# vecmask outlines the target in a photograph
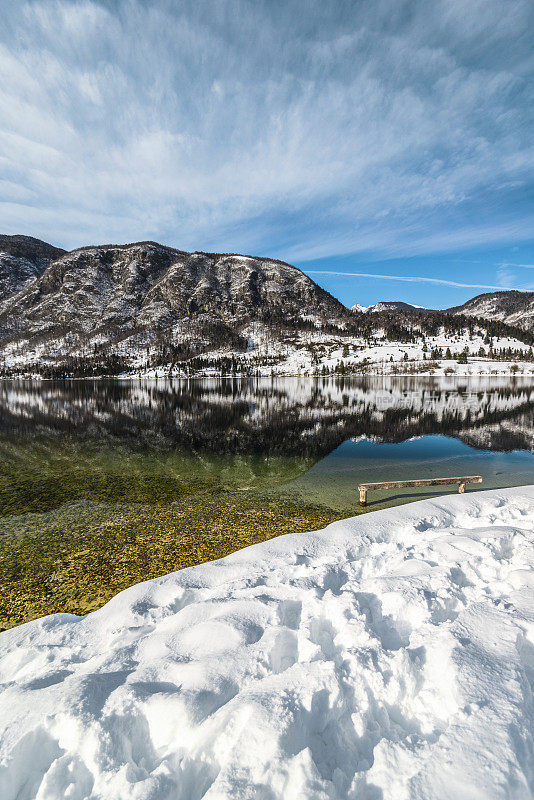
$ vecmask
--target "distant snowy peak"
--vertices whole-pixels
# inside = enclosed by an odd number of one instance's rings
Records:
[[[449,312],[458,315],[473,316],[481,318],[498,320],[510,325],[516,326],[531,332],[534,328],[534,292],[523,292],[512,290],[481,294],[473,298],[462,305],[448,309]]]
[[[354,312],[367,313],[372,313],[390,310],[402,310],[406,311],[426,308],[425,307],[407,303],[400,301],[382,301],[369,306],[364,306],[359,303],[357,303],[349,309]]]

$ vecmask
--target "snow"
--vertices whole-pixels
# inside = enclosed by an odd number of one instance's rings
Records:
[[[427,500],[338,522],[319,532],[285,536],[243,550],[219,561],[185,570],[127,589],[98,611],[81,618],[65,614],[47,617],[0,634],[0,798],[5,799],[200,800],[229,799],[294,800],[355,798],[368,800],[529,798],[534,790],[533,696],[534,666],[534,486]]]
[[[195,370],[195,376],[221,376],[221,369],[213,364],[219,358],[235,357],[237,374],[252,374],[265,377],[278,376],[312,376],[320,373],[324,368],[331,372],[343,365],[344,374],[441,376],[451,374],[461,377],[478,376],[534,375],[534,363],[531,359],[531,347],[518,339],[506,336],[492,338],[494,353],[511,350],[508,360],[491,359],[485,330],[479,327],[471,333],[466,329],[450,337],[442,328],[434,337],[413,329],[414,343],[405,343],[388,340],[384,329],[378,325],[369,339],[355,335],[325,333],[321,328],[319,319],[308,313],[304,318],[315,325],[315,329],[288,331],[273,335],[272,329],[260,321],[243,325],[238,332],[247,342],[247,353],[235,352],[229,344],[215,349],[206,341],[205,366]],[[3,355],[3,365],[8,370],[28,370],[23,377],[36,377],[31,368],[36,365],[53,364],[56,359],[69,355],[86,358],[103,342],[101,332],[97,332],[83,346],[62,336],[32,345],[26,339],[6,344]],[[112,352],[127,361],[130,369],[119,377],[160,378],[166,376],[189,377],[189,367],[171,362],[149,367],[158,354],[158,347],[145,336],[137,333],[114,344]],[[172,326],[172,341],[187,341],[192,337],[199,344],[198,331],[191,331],[191,321],[186,317]],[[440,349],[444,357],[449,347],[454,358],[431,360],[431,352]],[[456,355],[465,352],[467,364],[458,363]],[[481,348],[486,355],[480,356]]]

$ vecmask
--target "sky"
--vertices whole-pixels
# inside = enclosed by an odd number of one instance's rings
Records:
[[[529,0],[213,0],[0,1],[0,232],[32,235],[65,248],[151,239],[183,249],[265,255],[294,263],[347,305],[397,299],[437,308],[459,304],[480,292],[502,289],[534,290],[534,4]]]

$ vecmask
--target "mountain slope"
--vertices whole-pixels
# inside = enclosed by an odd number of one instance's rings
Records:
[[[3,303],[42,274],[51,261],[62,256],[66,251],[48,244],[38,239],[31,237],[19,235],[10,236],[6,235],[0,235],[0,302]]]
[[[522,292],[514,290],[480,294],[462,305],[448,309],[448,313],[499,320],[529,331],[534,331],[534,292]]]
[[[81,342],[109,345],[134,335],[152,341],[164,333],[167,340],[197,337],[208,342],[236,333],[239,326],[252,319],[272,323],[309,320],[341,323],[350,316],[348,310],[298,269],[282,262],[250,256],[188,253],[151,242],[141,242],[128,245],[109,245],[79,249],[65,254],[50,263],[43,273],[15,298],[9,309],[0,314],[0,331],[4,342],[21,335],[31,343],[44,338],[60,340],[64,353]]]
[[[40,374],[51,377],[150,372],[159,368],[188,375],[206,367],[225,374],[239,372],[271,374],[278,370],[291,374],[345,369],[345,358],[352,362],[351,369],[363,361],[421,359],[428,353],[436,360],[450,345],[455,352],[477,353],[489,345],[500,357],[521,358],[534,342],[533,333],[490,317],[490,321],[469,319],[463,306],[450,312],[433,311],[394,301],[375,304],[367,310],[375,313],[353,313],[296,267],[268,258],[234,254],[190,253],[152,242],[84,247],[67,253],[30,237],[0,237],[0,246],[3,250],[3,293],[0,303],[0,348],[3,374]],[[481,317],[484,310],[476,307],[470,314]],[[408,357],[405,345],[413,347]]]

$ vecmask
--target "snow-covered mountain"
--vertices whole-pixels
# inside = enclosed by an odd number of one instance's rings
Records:
[[[29,261],[27,255],[6,256],[6,272],[11,275],[11,285],[23,289],[0,307],[0,334],[4,343],[23,338],[27,349],[44,340],[65,352],[71,352],[81,344],[102,348],[133,337],[139,342],[151,342],[163,336],[170,341],[195,338],[204,345],[240,335],[239,325],[256,319],[275,326],[280,321],[342,323],[351,316],[346,308],[296,267],[270,259],[230,254],[188,253],[151,242],[81,248],[68,253],[61,251],[47,264],[40,262],[38,266]],[[12,237],[5,237],[4,251],[11,247]]]
[[[522,292],[514,290],[480,294],[460,306],[448,309],[449,313],[460,315],[471,316],[488,319],[494,319],[530,331],[534,331],[534,292]]]
[[[424,307],[400,301],[381,301],[377,303],[369,306],[364,306],[358,303],[352,306],[350,310],[354,312],[367,313],[374,313],[389,310],[399,310],[408,311],[412,310],[423,309]]]
[[[3,303],[42,274],[51,261],[62,256],[66,252],[35,238],[24,236],[8,236],[0,235],[0,303]]]
[[[445,309],[442,313],[467,316],[490,320],[497,320],[509,325],[530,331],[534,331],[534,292],[522,292],[513,290],[480,294],[462,305]],[[400,301],[381,301],[368,306],[357,303],[350,308],[351,312],[368,313],[374,313],[386,311],[430,311],[425,307]]]
[[[299,269],[281,261],[245,255],[186,252],[152,242],[84,247],[68,252],[26,236],[4,236],[0,240],[0,370],[4,375],[35,374],[54,377],[133,373],[151,376],[158,368],[168,374],[195,374],[207,368],[222,374],[316,374],[326,371],[363,369],[366,364],[393,365],[400,361],[440,360],[450,353],[527,360],[534,340],[523,317],[512,318],[524,329],[496,321],[492,308],[474,307],[470,314],[480,317],[486,312],[488,320],[467,321],[454,315],[465,314],[466,306],[449,312],[433,311],[400,301],[385,301],[350,311]]]

